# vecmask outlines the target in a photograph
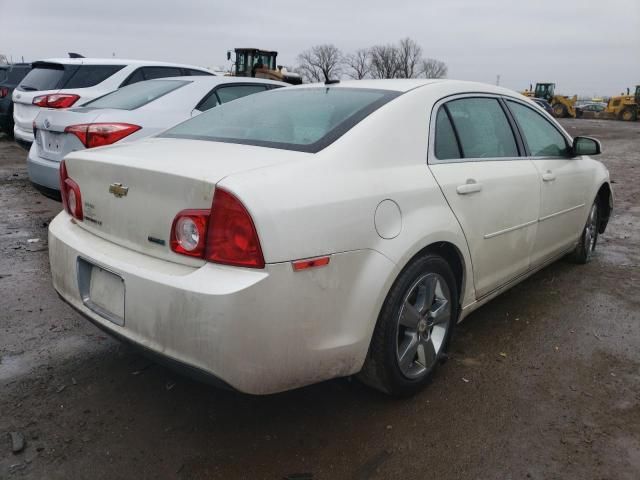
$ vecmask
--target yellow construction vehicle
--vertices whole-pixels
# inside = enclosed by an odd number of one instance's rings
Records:
[[[276,65],[276,60],[278,52],[264,50],[253,48],[234,48],[235,56],[235,60],[230,75],[236,76],[262,78],[286,82],[294,85],[303,83],[301,76],[294,72],[289,72],[280,65]],[[231,60],[232,51],[227,51],[227,60]]]
[[[610,98],[603,113],[607,118],[613,118],[625,121],[634,121],[638,119],[640,112],[640,85],[636,85],[634,94],[632,94],[627,87],[627,95],[622,94],[618,96],[614,96]]]
[[[561,118],[568,117],[576,118],[575,104],[577,100],[577,96],[570,97],[555,94],[555,83],[536,83],[535,89],[530,85],[529,89],[521,93],[526,96],[544,99],[550,103],[554,113],[554,116]]]

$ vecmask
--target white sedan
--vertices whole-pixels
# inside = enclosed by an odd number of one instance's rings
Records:
[[[70,152],[112,144],[118,142],[130,142],[153,135],[216,106],[251,94],[263,92],[270,89],[289,86],[285,83],[261,79],[218,76],[186,76],[143,81],[121,88],[75,108],[67,109],[41,109],[33,123],[35,141],[31,145],[27,161],[28,174],[31,181],[41,192],[57,197],[59,186],[59,165],[64,156]]]
[[[588,262],[612,211],[612,194],[607,169],[589,156],[600,153],[600,143],[588,137],[571,138],[557,122],[525,97],[509,90],[483,84],[441,80],[376,80],[292,87],[249,96],[199,115],[155,137],[131,144],[72,153],[64,159],[61,175],[64,209],[49,226],[49,245],[53,284],[62,297],[99,327],[169,361],[243,392],[263,395],[355,373],[366,383],[396,396],[414,393],[427,383],[445,353],[455,324],[484,303],[551,262],[569,253],[579,262]]]

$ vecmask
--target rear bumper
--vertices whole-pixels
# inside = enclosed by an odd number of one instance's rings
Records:
[[[39,156],[37,152],[38,149],[36,144],[32,144],[30,148],[27,160],[27,169],[29,178],[34,185],[39,189],[51,192],[59,192],[59,167],[60,163],[58,162],[45,159]]]
[[[14,136],[17,142],[22,145],[30,145],[34,142],[33,130],[31,129],[26,130],[21,128],[18,124],[14,124]]]
[[[127,341],[197,372],[212,376],[239,391],[252,394],[269,394],[359,372],[364,361],[380,307],[377,300],[395,266],[387,258],[372,250],[362,250],[333,255],[327,267],[294,273],[290,263],[268,264],[264,270],[247,269],[208,264],[196,268],[177,264],[132,251],[97,237],[76,224],[67,213],[61,212],[51,223],[49,229],[49,252],[54,286],[62,298],[100,327]],[[98,313],[81,297],[78,276],[78,258],[116,273],[124,282],[124,326],[119,326]]]

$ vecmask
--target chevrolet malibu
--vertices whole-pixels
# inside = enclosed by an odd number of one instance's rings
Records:
[[[580,264],[590,259],[612,211],[612,198],[608,170],[590,157],[601,152],[599,142],[587,137],[571,138],[557,122],[528,99],[509,90],[482,84],[441,80],[376,80],[303,86],[269,91],[221,105],[147,140],[70,153],[60,167],[64,209],[49,226],[49,245],[53,284],[61,296],[96,325],[150,353],[237,390],[253,394],[275,393],[332,378],[357,374],[362,381],[392,395],[411,395],[427,384],[446,353],[455,325],[478,307],[556,259],[569,254]]]

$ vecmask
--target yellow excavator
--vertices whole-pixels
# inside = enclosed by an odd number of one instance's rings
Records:
[[[577,100],[577,96],[570,97],[555,94],[555,83],[536,83],[535,90],[531,84],[529,90],[525,90],[522,94],[528,97],[540,98],[549,102],[556,117],[560,118],[571,117],[576,118],[575,104]]]
[[[603,114],[609,118],[613,118],[625,121],[634,121],[638,119],[640,114],[640,85],[636,85],[634,94],[632,94],[628,88],[626,95],[623,94],[611,97],[608,102]]]
[[[300,75],[294,72],[289,72],[283,66],[275,64],[278,52],[265,50],[254,48],[234,48],[235,59],[230,75],[234,76],[262,78],[273,80],[281,81],[295,85],[303,83]],[[227,51],[227,60],[231,60],[232,51]]]

